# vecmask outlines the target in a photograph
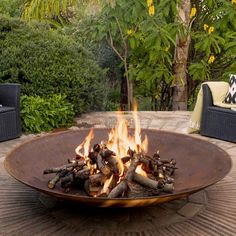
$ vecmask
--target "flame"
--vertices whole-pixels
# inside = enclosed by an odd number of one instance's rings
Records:
[[[116,153],[119,158],[123,157],[127,155],[127,153],[128,149],[135,150],[138,154],[141,150],[142,151],[147,154],[148,146],[148,140],[146,135],[142,143],[141,136],[141,131],[140,122],[138,116],[137,108],[137,104],[138,103],[134,102],[134,108],[133,115],[134,123],[135,127],[134,136],[129,135],[128,128],[128,122],[122,116],[121,112],[119,110],[117,113],[117,123],[114,129],[112,129],[110,133],[108,135],[108,142],[107,147]]]
[[[138,110],[136,101],[134,101],[134,107],[133,116],[135,129],[133,135],[130,135],[128,129],[128,123],[126,119],[122,116],[122,112],[120,111],[117,112],[117,122],[116,126],[112,129],[108,135],[108,140],[106,144],[107,148],[111,150],[116,153],[116,157],[118,164],[119,176],[122,176],[124,172],[124,166],[121,158],[126,156],[129,149],[133,150],[137,153],[144,152],[142,153],[147,153],[148,149],[148,139],[145,135],[143,142],[141,136],[141,130],[140,121],[138,115]],[[88,135],[82,143],[75,150],[77,154],[86,158],[89,153],[90,143],[94,136],[93,134],[93,130],[91,130]],[[81,150],[84,149],[84,153],[82,155]],[[126,162],[126,167],[128,164]],[[140,168],[142,171],[141,167]]]
[[[142,144],[141,141],[141,134],[140,136],[141,131],[140,122],[138,116],[137,107],[137,103],[134,99],[133,114],[133,115],[135,126],[135,145],[136,143],[135,147],[136,145],[135,151],[138,152],[139,152],[139,146],[140,148]]]
[[[147,173],[142,169],[141,165],[138,165],[135,171],[137,173],[145,177],[147,177]]]
[[[110,185],[114,178],[114,175],[111,175],[111,177],[105,180],[104,185],[101,191],[101,195],[103,193],[107,193],[105,192],[109,191],[109,189]]]
[[[86,137],[84,141],[75,149],[76,154],[80,156],[87,157],[88,157],[90,149],[90,145],[91,141],[94,137],[93,129],[91,129],[89,133]],[[81,150],[84,149],[84,153],[81,153]]]

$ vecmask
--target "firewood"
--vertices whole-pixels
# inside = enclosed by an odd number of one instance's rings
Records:
[[[109,167],[105,164],[105,161],[100,154],[98,154],[96,160],[97,166],[100,171],[106,176],[107,176],[111,175],[111,171]]]
[[[118,177],[114,175],[113,175],[108,179],[106,180],[103,187],[100,192],[99,192],[97,196],[100,197],[107,197],[112,190],[116,185],[118,180]]]
[[[117,197],[121,195],[126,191],[128,187],[128,183],[126,182],[132,181],[133,177],[135,173],[135,171],[137,167],[140,162],[140,159],[141,155],[139,154],[134,154],[134,156],[131,161],[130,165],[124,179],[114,188],[113,189],[108,196],[108,198],[113,198]]]
[[[106,176],[102,173],[96,173],[98,174],[94,174],[89,176],[89,180],[92,185],[98,184],[102,185],[106,179]]]
[[[48,188],[53,189],[58,181],[60,180],[60,175],[58,174],[56,174],[56,176],[48,182]]]
[[[116,154],[112,151],[106,148],[104,149],[103,149],[99,152],[103,158],[107,159],[111,157],[112,156],[116,156]]]
[[[127,190],[128,186],[127,180],[125,179],[123,180],[114,188],[113,188],[111,192],[109,193],[108,198],[115,198],[120,196]]]
[[[107,161],[108,165],[114,174],[119,174],[119,163],[116,157],[111,155],[112,156],[107,157],[105,160]]]
[[[91,185],[88,179],[84,182],[84,189],[86,193],[90,196],[96,197],[95,196],[99,193],[97,192],[101,191],[102,186],[95,186]]]
[[[90,164],[92,164],[92,165],[96,163],[97,155],[99,153],[91,152],[90,152],[88,156],[90,160]]]
[[[166,183],[164,186],[163,191],[167,193],[172,193],[174,191],[174,187],[173,183]]]
[[[57,173],[54,177],[54,178],[49,181],[48,184],[48,188],[53,189],[58,181],[68,173],[68,171],[66,170],[62,170],[62,171]]]
[[[133,177],[133,181],[134,181],[146,187],[148,187],[154,189],[162,188],[163,184],[161,180],[158,181],[150,179],[150,178],[143,176],[137,173],[135,173]]]
[[[56,173],[66,169],[70,169],[78,166],[81,167],[85,165],[86,165],[86,164],[85,160],[81,160],[79,161],[74,162],[70,163],[69,163],[60,167],[51,168],[44,170],[43,174],[47,174]]]
[[[174,183],[174,178],[172,178],[166,175],[165,178],[166,183],[170,183],[168,184],[173,183]]]
[[[68,160],[68,164],[58,167],[46,169],[43,173],[46,174],[55,173],[56,175],[48,183],[48,188],[53,189],[59,181],[64,192],[68,192],[73,188],[84,189],[89,196],[115,198],[124,196],[132,185],[132,181],[144,187],[150,188],[149,192],[155,190],[155,194],[159,194],[161,192],[172,193],[174,190],[174,178],[171,177],[176,169],[176,161],[173,159],[169,160],[160,158],[159,151],[152,156],[147,155],[142,153],[141,147],[137,146],[136,151],[129,149],[128,148],[127,155],[118,160],[118,158],[114,152],[108,149],[105,143],[93,145],[93,150],[89,153],[88,157],[76,156],[76,158]],[[135,172],[138,165],[141,165],[142,170],[146,172],[147,176],[143,176]]]
[[[69,172],[68,174],[61,178],[61,185],[64,186],[65,186],[65,184],[70,182],[74,182],[74,172]]]
[[[84,179],[88,179],[90,175],[90,169],[87,167],[83,168],[83,169],[76,172],[75,173],[75,178]]]
[[[121,160],[123,163],[124,164],[131,160],[131,157],[129,156],[125,156],[121,158]]]

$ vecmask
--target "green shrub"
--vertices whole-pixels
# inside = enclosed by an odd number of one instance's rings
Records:
[[[90,53],[80,46],[70,37],[61,35],[54,31],[48,30],[46,26],[39,24],[32,26],[27,25],[26,23],[18,19],[4,17],[0,15],[0,82],[17,82],[21,84],[22,88],[22,94],[30,96],[38,96],[43,97],[54,94],[65,94],[69,102],[73,104],[75,113],[79,114],[86,111],[95,110],[103,110],[104,98],[104,72],[97,64]]]
[[[21,97],[21,111],[22,127],[23,131],[37,133],[43,131],[49,131],[55,128],[63,127],[67,126],[71,124],[74,116],[73,105],[68,102],[65,95],[59,95],[53,95],[47,98],[44,98],[37,96],[34,97],[25,95]]]
[[[0,13],[8,15],[14,17],[18,16],[19,17],[21,12],[21,8],[25,1],[26,0],[1,0],[0,3]]]

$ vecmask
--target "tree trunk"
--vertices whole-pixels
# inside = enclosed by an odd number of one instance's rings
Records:
[[[123,111],[131,110],[133,103],[133,81],[129,80],[128,75],[127,77],[127,72],[125,72],[121,80],[121,90],[120,105],[120,109]]]
[[[121,91],[120,100],[120,107],[121,111],[123,111],[127,110],[128,98],[127,93],[128,95],[127,88],[127,84],[126,77],[124,76],[122,76],[121,80],[120,93]]]
[[[174,70],[175,84],[173,92],[173,99],[172,110],[187,110],[187,97],[188,99],[187,92],[187,64],[188,56],[190,41],[189,27],[190,23],[190,19],[191,1],[189,0],[182,0],[178,7],[177,6],[178,11],[178,15],[180,23],[183,24],[184,28],[185,28],[184,32],[179,33],[176,38],[176,45],[174,61],[173,66],[174,66]]]

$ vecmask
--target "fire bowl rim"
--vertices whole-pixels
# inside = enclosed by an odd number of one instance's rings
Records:
[[[107,201],[111,201],[115,203],[121,203],[122,207],[136,207],[139,205],[129,206],[123,206],[121,202],[125,202],[146,201],[150,201],[141,205],[145,206],[152,205],[166,202],[178,199],[184,197],[186,197],[194,193],[202,190],[206,188],[215,184],[225,178],[232,169],[232,160],[229,154],[224,150],[220,147],[206,140],[204,140],[198,137],[193,137],[189,135],[176,132],[172,131],[156,129],[147,129],[143,128],[142,131],[147,131],[163,133],[173,135],[173,134],[179,137],[188,138],[199,141],[199,142],[206,143],[215,147],[224,154],[224,158],[226,158],[229,165],[228,169],[223,176],[218,177],[216,181],[203,185],[201,188],[197,187],[186,190],[180,191],[177,193],[167,193],[160,195],[155,195],[146,197],[128,198],[110,198],[102,197],[96,198],[88,196],[85,196],[68,193],[64,193],[60,194],[61,193],[56,192],[52,189],[45,190],[37,187],[29,183],[24,181],[19,178],[11,171],[11,167],[9,163],[9,160],[14,153],[21,147],[30,143],[36,142],[46,137],[53,136],[62,135],[66,133],[77,133],[83,131],[88,131],[89,133],[90,128],[83,128],[85,129],[73,130],[69,130],[50,133],[42,136],[38,137],[37,136],[30,140],[24,142],[19,145],[9,152],[5,158],[4,162],[4,166],[10,176],[25,185],[40,192],[57,198],[84,203],[88,201],[94,201],[95,206],[104,207],[111,207],[109,206],[102,206],[101,202]],[[95,130],[111,130],[111,128],[92,128]],[[94,205],[94,204],[88,203],[88,205]],[[131,127],[129,130],[133,130]],[[160,199],[160,201],[156,200]]]

